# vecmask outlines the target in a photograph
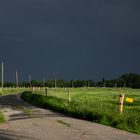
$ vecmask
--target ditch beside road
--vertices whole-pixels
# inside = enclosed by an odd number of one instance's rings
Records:
[[[0,107],[5,116],[6,120],[6,122],[2,124],[0,124],[0,140],[54,140],[91,140],[125,140],[123,139],[132,140],[138,140],[140,139],[140,135],[133,134],[131,133],[106,126],[82,120],[71,118],[59,113],[53,112],[49,110],[39,108],[24,102],[25,101],[21,100],[18,94],[14,94],[10,95],[0,96]]]

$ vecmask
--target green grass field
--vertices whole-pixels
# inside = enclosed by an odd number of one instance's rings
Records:
[[[81,104],[91,104],[91,106],[96,103],[104,104],[112,106],[112,105],[116,106],[117,105],[118,107],[119,96],[121,93],[125,95],[125,101],[127,96],[128,97],[135,99],[133,103],[126,103],[128,102],[124,101],[124,111],[135,110],[136,110],[140,111],[140,89],[136,89],[120,88],[73,88],[71,89],[70,90],[70,95],[71,101],[83,103]],[[55,88],[51,89],[52,88],[48,89],[48,96],[56,97],[59,98],[67,100],[69,99],[68,93],[68,89],[64,88],[65,89],[60,88],[54,89]],[[35,93],[41,94],[46,93],[43,91],[35,91]]]
[[[46,97],[44,91],[39,91],[35,90],[33,95],[28,93],[30,92],[25,92],[22,96],[23,99],[36,105],[38,105],[45,108],[49,108],[55,111],[58,111],[77,118],[85,119],[90,121],[99,123],[117,128],[126,130],[135,133],[140,134],[140,89],[116,88],[76,88],[70,89],[70,92],[71,102],[69,102],[68,89],[64,88],[59,88],[53,89],[55,88],[49,88],[48,90],[48,94]],[[119,94],[121,93],[125,94],[125,100],[126,98],[127,97],[134,98],[134,103],[128,103],[124,100],[124,110],[123,114],[120,114],[119,111],[118,103],[119,99]]]

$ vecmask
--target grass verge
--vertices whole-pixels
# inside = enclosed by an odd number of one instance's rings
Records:
[[[24,92],[23,94],[22,92],[21,98],[26,101],[33,104],[44,108],[48,108],[65,114],[73,117],[87,120],[105,125],[129,131],[135,133],[140,134],[140,112],[136,110],[125,110],[123,114],[122,115],[118,113],[118,104],[110,104],[106,102],[101,102],[97,101],[87,102],[76,100],[78,101],[75,100],[69,103],[68,100],[60,98],[53,96],[45,96],[37,94],[33,94],[30,92]]]
[[[5,121],[5,120],[4,116],[2,112],[0,112],[0,123],[6,122]]]

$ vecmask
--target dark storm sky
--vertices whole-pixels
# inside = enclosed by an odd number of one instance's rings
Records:
[[[5,65],[5,76],[6,80],[13,80],[15,76],[15,70],[18,70],[20,74],[20,80],[27,80],[30,73],[34,79],[41,79],[44,77],[47,79],[53,78],[76,79],[92,79],[99,80],[103,77],[108,78],[115,78],[123,73],[132,72],[140,73],[140,0],[65,0],[0,0],[0,56],[1,62],[4,61]]]

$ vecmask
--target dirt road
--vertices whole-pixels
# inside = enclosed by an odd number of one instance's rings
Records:
[[[17,94],[13,95],[9,95],[0,97],[0,107],[6,117],[6,122],[0,125],[0,140],[126,140],[124,139],[131,140],[140,140],[140,136],[123,131],[119,130],[109,127],[94,123],[82,120],[66,117],[65,115],[53,112],[49,110],[37,108],[22,101]]]

